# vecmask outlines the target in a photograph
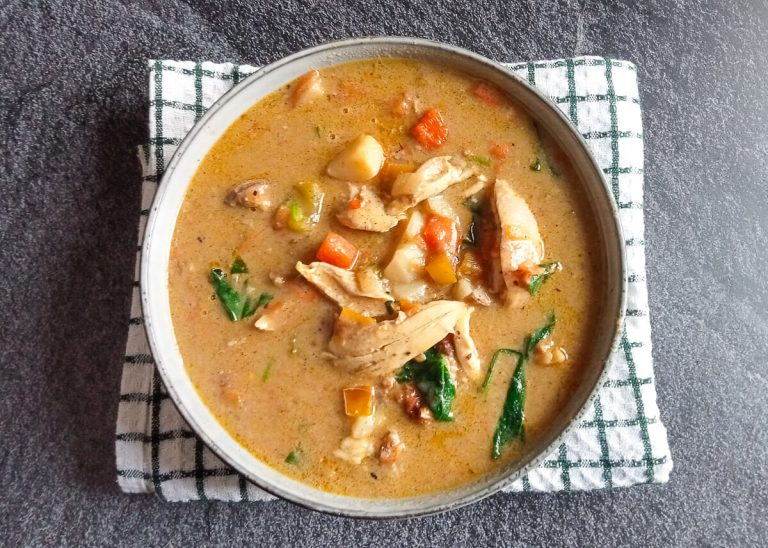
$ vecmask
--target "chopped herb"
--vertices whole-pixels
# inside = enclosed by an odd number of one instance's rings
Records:
[[[237,256],[234,261],[230,269],[230,274],[248,273],[248,268],[241,256]]]
[[[316,125],[314,128],[316,136],[319,138],[321,137],[321,132],[320,127]]]
[[[489,372],[483,385],[485,387],[489,381],[491,367],[502,351],[506,353],[516,353],[518,357],[515,370],[509,386],[500,418],[493,436],[491,453],[493,459],[498,459],[504,446],[513,440],[523,437],[524,408],[526,392],[525,367],[534,348],[542,340],[550,335],[555,325],[555,316],[551,312],[546,325],[538,329],[525,338],[522,352],[514,351],[507,349],[501,349],[495,353],[489,366]]]
[[[289,453],[285,459],[285,462],[293,466],[300,467],[303,463],[303,452],[300,446],[294,450]]]
[[[491,167],[491,160],[489,157],[485,156],[472,155],[468,155],[467,158],[472,161],[485,167]]]
[[[261,377],[263,382],[265,382],[270,378],[272,369],[275,363],[275,359],[271,356],[267,361],[266,366]]]
[[[256,307],[258,308],[264,306],[265,306],[270,303],[273,299],[274,298],[272,294],[266,293],[262,293],[259,297],[256,303]]]
[[[544,271],[540,274],[532,276],[528,286],[528,288],[530,295],[535,295],[539,290],[544,282],[556,272],[558,272],[562,268],[560,263],[556,262],[546,263],[539,265]]]
[[[272,295],[263,292],[256,301],[248,295],[248,291],[242,293],[233,287],[227,279],[227,275],[219,268],[212,268],[210,274],[210,280],[221,303],[231,321],[238,321],[251,316],[261,307],[264,306],[271,301]],[[247,266],[241,257],[237,256],[230,270],[230,274],[242,274],[248,272]]]
[[[542,170],[541,169],[541,163],[539,159],[540,158],[536,158],[532,164],[530,165],[530,169],[537,172]]]
[[[229,283],[226,278],[226,274],[219,268],[213,268],[211,271],[211,281],[218,297],[229,317],[231,321],[237,321],[243,318],[243,312],[246,308],[247,302],[243,298]]]
[[[414,382],[415,386],[425,399],[434,416],[437,421],[452,421],[454,417],[451,409],[455,398],[456,387],[449,373],[446,358],[432,347],[424,353],[426,357],[423,361],[409,360],[397,374],[395,378],[399,382]]]
[[[386,309],[389,314],[395,314],[399,311],[400,307],[398,302],[394,300],[390,300],[385,302],[385,305]]]

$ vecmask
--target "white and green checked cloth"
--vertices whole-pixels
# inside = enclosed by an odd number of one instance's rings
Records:
[[[656,401],[645,268],[643,201],[643,138],[636,69],[630,62],[594,57],[580,57],[550,61],[509,64],[511,69],[547,94],[570,118],[588,142],[610,184],[617,203],[626,240],[628,291],[626,321],[619,350],[610,363],[608,375],[591,409],[561,445],[541,465],[511,486],[512,491],[582,490],[667,482],[673,463]],[[135,280],[123,373],[116,436],[117,482],[126,493],[151,493],[170,501],[209,499],[234,501],[263,500],[273,498],[228,467],[201,443],[181,417],[164,389],[150,355],[142,320],[138,284]],[[149,120],[150,143],[140,153],[143,167],[142,206],[139,230],[140,246],[148,211],[165,166],[190,128],[217,99],[258,67],[243,65],[164,61],[151,61],[149,84],[150,99]]]

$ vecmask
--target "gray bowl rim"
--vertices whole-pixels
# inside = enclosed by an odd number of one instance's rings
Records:
[[[145,230],[140,259],[140,296],[147,337],[154,363],[173,404],[190,427],[207,447],[234,470],[269,494],[307,509],[337,516],[378,520],[392,520],[416,518],[452,511],[479,501],[501,491],[536,467],[562,443],[564,437],[574,429],[592,405],[605,379],[610,358],[618,349],[625,317],[627,283],[625,250],[623,244],[613,251],[619,260],[618,301],[611,343],[600,359],[601,371],[582,405],[556,437],[522,466],[506,473],[490,486],[479,489],[465,496],[423,508],[379,514],[364,510],[343,510],[336,507],[310,502],[274,486],[249,470],[240,468],[199,425],[184,404],[179,393],[169,379],[155,333],[146,289],[150,275],[149,269],[153,227],[158,221],[160,207],[168,186],[165,182],[170,178],[190,144],[220,108],[248,86],[276,69],[315,54],[364,45],[401,46],[440,51],[467,58],[497,72],[523,86],[564,123],[580,146],[581,152],[600,181],[607,200],[618,242],[624,241],[618,209],[612,197],[610,188],[586,141],[569,119],[545,94],[500,63],[461,47],[431,40],[401,36],[368,36],[333,41],[303,49],[259,68],[216,100],[183,138],[166,167],[152,202]],[[451,490],[440,493],[447,497]],[[367,499],[351,497],[362,501]]]

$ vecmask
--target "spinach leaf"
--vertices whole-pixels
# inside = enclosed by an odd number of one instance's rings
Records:
[[[273,296],[267,293],[263,293],[255,300],[246,294],[242,294],[233,287],[227,279],[227,275],[219,268],[212,268],[210,275],[210,280],[221,303],[231,321],[238,321],[251,316],[261,307],[266,305],[272,300]],[[247,267],[241,257],[237,257],[231,268],[231,274],[238,274],[248,272]]]
[[[535,295],[539,290],[544,282],[556,272],[561,271],[561,264],[557,262],[550,263],[546,263],[539,265],[544,271],[540,274],[532,276],[528,286],[528,288],[530,295]]]
[[[499,349],[492,358],[492,365],[502,352],[517,354],[518,358],[506,396],[501,415],[492,439],[492,449],[491,454],[493,459],[498,459],[504,446],[514,439],[521,438],[523,434],[524,410],[526,391],[525,369],[531,353],[537,344],[552,333],[556,322],[554,313],[550,313],[547,324],[533,332],[525,338],[522,352],[514,351],[507,349]],[[489,382],[491,366],[489,364],[489,372],[483,386]]]
[[[469,226],[466,234],[462,241],[463,244],[468,247],[476,247],[478,242],[477,233],[478,229],[477,228],[476,215],[473,215],[473,219]]]
[[[231,321],[237,321],[243,318],[243,312],[246,303],[243,298],[229,283],[226,278],[226,274],[219,268],[213,268],[211,271],[211,282],[214,286],[215,292]]]
[[[263,382],[267,382],[271,375],[272,369],[275,363],[275,359],[273,357],[269,357],[267,361],[266,366],[264,370],[261,378]]]
[[[519,351],[511,349],[505,348],[499,348],[493,355],[488,368],[484,381],[481,386],[480,391],[486,393],[490,385],[491,378],[497,362],[499,358],[502,354],[507,354],[515,356],[519,359],[522,355]]]
[[[426,357],[423,361],[409,360],[397,374],[395,379],[399,382],[413,382],[424,398],[437,421],[452,421],[454,417],[452,411],[452,407],[456,392],[456,387],[450,375],[445,357],[432,347],[424,353]]]
[[[248,273],[248,269],[246,264],[243,259],[239,256],[237,256],[234,261],[230,269],[230,274]]]
[[[480,214],[483,206],[483,202],[478,196],[474,195],[465,199],[463,203],[466,208],[470,210],[474,214]]]

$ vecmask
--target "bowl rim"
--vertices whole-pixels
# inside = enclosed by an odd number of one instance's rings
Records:
[[[461,47],[431,40],[401,36],[367,36],[332,41],[298,51],[259,68],[217,99],[184,137],[165,168],[152,202],[146,224],[140,259],[140,299],[147,337],[154,364],[170,397],[172,403],[189,426],[206,446],[224,462],[267,493],[305,508],[337,516],[378,520],[391,519],[406,519],[443,513],[469,505],[499,492],[536,467],[560,445],[564,437],[576,427],[593,403],[606,377],[609,361],[618,348],[625,318],[627,283],[624,239],[617,205],[612,197],[610,187],[585,139],[566,115],[541,91],[500,63]],[[615,317],[613,333],[605,352],[592,360],[600,362],[601,370],[583,403],[553,440],[518,469],[507,472],[493,483],[457,498],[425,507],[379,513],[368,510],[345,509],[304,499],[271,483],[252,471],[239,466],[198,423],[197,419],[185,405],[179,392],[169,378],[169,374],[156,332],[148,288],[152,278],[150,270],[154,227],[158,224],[163,198],[168,191],[169,184],[165,184],[173,175],[185,152],[201,132],[206,123],[225,105],[255,81],[282,67],[313,55],[361,45],[404,46],[442,51],[469,59],[516,81],[549,107],[550,111],[560,118],[577,142],[592,171],[599,176],[602,191],[606,194],[611,218],[619,245],[615,251],[621,280],[616,280],[618,287],[617,311],[605,311]],[[349,495],[352,500],[378,500]],[[436,493],[446,496],[458,487]],[[227,431],[227,435],[238,444],[238,440]],[[173,219],[174,229],[178,216],[178,211]],[[311,488],[308,484],[295,480],[302,485]]]

